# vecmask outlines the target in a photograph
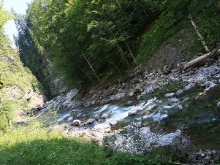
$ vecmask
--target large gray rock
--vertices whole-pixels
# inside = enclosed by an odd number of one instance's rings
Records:
[[[164,97],[169,98],[170,98],[174,97],[175,93],[168,93],[164,95]]]
[[[144,88],[143,90],[143,85],[139,83],[139,85],[138,83],[134,89],[134,93],[139,93],[143,92]]]
[[[195,83],[189,83],[188,85],[184,87],[184,91],[186,91],[192,89],[194,86],[195,88]]]
[[[201,86],[204,82],[205,80],[203,76],[198,76],[200,77],[197,77],[195,81],[196,85]]]
[[[90,118],[87,122],[87,124],[92,124],[95,120],[96,119]]]
[[[207,81],[203,84],[201,85],[207,88],[204,90],[208,90],[213,87],[217,85],[213,82],[211,81]]]
[[[177,98],[172,98],[168,100],[168,104],[171,105],[178,103],[180,100]]]
[[[112,127],[113,126],[117,125],[118,121],[116,120],[112,120],[114,121],[110,121],[109,123]]]
[[[119,100],[125,97],[125,93],[119,93],[115,95],[115,100]]]
[[[111,115],[111,113],[103,113],[101,117],[102,119],[106,119],[110,117]]]
[[[168,80],[170,81],[168,82],[172,82],[179,81],[179,78],[178,78],[171,76],[170,76]]]
[[[181,95],[182,93],[183,95],[183,90],[179,89],[181,90],[179,90],[174,94],[177,96]]]
[[[135,104],[135,102],[133,101],[128,101],[128,102],[123,105],[126,106],[130,106]]]
[[[81,123],[81,121],[79,120],[75,120],[70,124],[73,126],[79,126]]]
[[[134,116],[141,112],[142,109],[139,107],[135,107],[131,109],[128,111],[128,116]]]
[[[67,122],[71,122],[73,119],[73,117],[69,117],[67,120]]]
[[[170,65],[165,65],[163,68],[163,72],[164,74],[168,74],[171,73],[172,66]]]
[[[111,127],[110,124],[98,124],[94,126],[92,130],[95,131],[102,132],[103,133],[107,133],[111,131]]]
[[[130,97],[134,96],[134,92],[129,92],[128,95]]]

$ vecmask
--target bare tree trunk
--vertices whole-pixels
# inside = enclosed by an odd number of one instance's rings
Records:
[[[118,42],[116,42],[116,45],[118,49],[119,50],[121,55],[127,66],[127,68],[131,68],[129,66],[129,64],[125,56],[124,57],[124,53]],[[110,32],[114,38],[114,34],[110,29]]]
[[[191,23],[193,26],[195,30],[203,45],[206,51],[206,52],[210,52],[205,42],[204,41],[202,36],[199,32],[196,25],[195,24],[190,14],[189,16],[189,20],[190,18]]]
[[[119,50],[122,57],[125,61],[127,65],[128,69],[129,67],[130,69],[129,64],[125,56],[124,57],[124,53],[122,49],[118,43],[117,41],[116,45]]]
[[[81,48],[75,40],[74,41],[77,46],[82,52],[84,59],[86,60],[90,67],[96,77],[99,82],[100,80],[97,74],[96,73],[96,72],[91,64],[84,51],[83,52],[83,48],[82,50]]]
[[[131,56],[132,56],[134,63],[137,64],[136,60],[127,42],[126,40],[125,42],[127,47]]]
[[[220,49],[217,49],[213,50],[213,51],[203,55],[189,62],[183,66],[183,70],[184,70],[190,67],[194,66],[198,63],[201,62],[201,61],[214,56],[217,55],[219,55],[220,53]]]

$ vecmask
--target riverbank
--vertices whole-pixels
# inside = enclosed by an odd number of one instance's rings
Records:
[[[81,138],[86,138],[94,140],[115,150],[142,154],[148,152],[156,148],[169,146],[173,149],[177,149],[182,154],[187,154],[196,162],[202,161],[210,164],[213,161],[218,162],[219,158],[214,160],[210,155],[208,151],[213,154],[215,150],[218,156],[219,140],[216,136],[218,134],[219,120],[219,106],[220,98],[219,94],[220,70],[220,58],[211,63],[208,60],[204,65],[190,69],[182,73],[177,69],[171,69],[165,73],[162,71],[154,71],[150,73],[137,69],[129,74],[129,77],[123,78],[115,82],[111,82],[92,89],[88,93],[83,93],[74,89],[65,95],[59,96],[41,106],[31,109],[38,119],[44,119],[49,118],[48,113],[56,109],[58,116],[51,120],[48,125],[50,129],[58,129],[64,134]],[[202,158],[198,157],[197,150],[204,150]],[[210,135],[204,137],[196,135]]]

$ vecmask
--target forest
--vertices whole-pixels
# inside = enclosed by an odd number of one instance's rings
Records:
[[[29,67],[34,75],[47,87],[50,82],[51,76],[56,75],[62,78],[62,83],[66,85],[70,88],[81,88],[90,87],[99,84],[100,82],[126,74],[126,71],[136,66],[148,67],[143,64],[150,58],[161,43],[177,32],[190,26],[189,15],[191,15],[198,25],[203,36],[209,47],[214,47],[216,43],[220,41],[219,22],[219,15],[220,5],[218,0],[204,0],[200,1],[194,0],[115,0],[108,1],[104,0],[34,0],[29,6],[26,15],[20,15],[14,12],[17,29],[19,33],[18,37],[15,37],[16,44],[19,48],[18,53],[24,65]],[[198,48],[195,52],[201,50],[202,46],[200,41],[196,41],[194,47]],[[48,64],[53,66],[53,71],[48,68]]]
[[[33,0],[29,5],[25,15],[3,9],[2,1],[0,4],[0,164],[16,165],[21,164],[80,164],[115,165],[166,164],[199,163],[208,164],[219,163],[220,159],[219,141],[220,115],[220,79],[219,72],[220,60],[219,56],[220,52],[220,0],[86,0]],[[175,47],[180,50],[180,60],[188,61],[182,70],[175,69],[167,74],[157,71],[164,66],[168,66],[168,53],[160,57],[158,51],[162,49],[171,49]],[[10,19],[14,19],[18,33],[14,38],[16,48],[12,47],[11,42],[5,34],[3,26]],[[211,58],[193,68],[189,68],[198,60],[197,56],[204,57],[204,54]],[[160,67],[154,63],[149,64],[152,59],[160,63]],[[151,72],[150,67],[154,64],[156,69]],[[96,139],[103,133],[103,139]],[[63,87],[65,91],[57,91]],[[86,132],[77,132],[85,129]],[[204,43],[208,49],[204,48]]]

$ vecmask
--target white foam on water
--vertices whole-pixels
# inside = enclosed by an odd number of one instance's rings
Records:
[[[93,114],[100,114],[100,113],[108,108],[109,104],[107,104],[103,106],[102,107],[100,110],[94,112],[96,113]]]
[[[65,113],[61,115],[60,115],[57,120],[58,122],[63,120],[65,118],[70,116],[70,114],[69,113]]]

